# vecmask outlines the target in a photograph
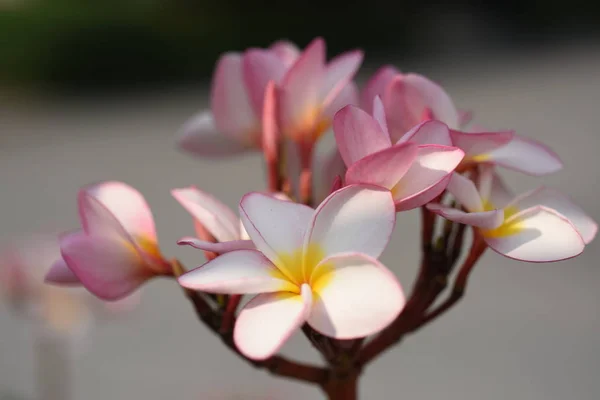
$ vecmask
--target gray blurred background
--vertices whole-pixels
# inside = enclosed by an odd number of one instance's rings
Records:
[[[332,54],[359,46],[366,50],[366,61],[357,80],[362,83],[381,63],[393,63],[404,71],[418,71],[442,83],[460,107],[474,110],[476,121],[491,128],[515,128],[518,133],[545,141],[563,157],[565,170],[541,180],[508,173],[503,174],[518,192],[543,183],[569,193],[595,220],[600,220],[598,176],[600,141],[597,119],[600,101],[600,43],[598,39],[599,14],[585,1],[513,1],[476,6],[474,1],[450,5],[400,1],[394,7],[381,0],[338,6],[321,1],[275,2],[141,1],[1,0],[0,11],[0,240],[47,230],[66,230],[77,226],[75,195],[80,186],[99,180],[118,179],[139,188],[153,208],[164,254],[181,258],[189,267],[202,264],[201,252],[176,247],[175,240],[193,232],[190,217],[170,196],[169,189],[195,184],[234,207],[244,192],[265,188],[261,159],[252,155],[227,161],[196,160],[175,150],[174,133],[189,116],[207,105],[208,80],[219,52],[267,45],[283,36],[303,46],[316,35],[324,35]],[[488,253],[475,271],[467,295],[459,306],[394,349],[367,369],[359,387],[363,399],[460,399],[595,400],[600,398],[600,245],[595,241],[575,260],[551,264],[523,264]],[[144,289],[139,310],[117,321],[97,323],[82,354],[73,363],[73,398],[77,400],[133,399],[137,400],[190,399],[320,399],[320,393],[312,387],[275,378],[252,369],[224,349],[195,319],[192,309],[173,282],[155,280]],[[33,336],[30,327],[0,304],[0,400],[34,398]],[[409,290],[418,266],[418,212],[400,214],[395,237],[383,259]],[[304,360],[320,361],[300,334],[285,347],[285,353]]]

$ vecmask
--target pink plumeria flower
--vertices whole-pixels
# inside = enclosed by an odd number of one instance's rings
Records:
[[[150,209],[142,195],[136,190],[122,182],[104,182],[80,190],[78,197],[78,204],[82,230],[63,235],[60,239],[60,246],[63,259],[53,265],[46,278],[47,282],[64,283],[72,281],[73,274],[93,295],[105,300],[117,300],[129,295],[150,278],[162,275],[170,275],[172,271],[169,262],[164,259],[159,250],[154,222]]]
[[[533,262],[547,262],[563,260],[577,256],[583,251],[585,244],[590,242],[595,236],[597,231],[597,224],[565,196],[551,189],[541,188],[516,197],[511,194],[490,166],[480,167],[480,178],[477,186],[469,179],[455,172],[447,188],[465,210],[464,211],[433,203],[426,206],[432,211],[452,221],[473,226],[482,237],[490,248],[507,257],[519,260]]]
[[[463,122],[459,113],[450,97],[442,87],[421,75],[411,73],[404,74],[394,67],[387,65],[380,68],[367,83],[361,94],[361,106],[372,115],[375,96],[381,97],[386,116],[386,121],[392,140],[397,141],[407,132],[424,120],[433,119],[443,122],[452,129],[458,129]]]
[[[401,286],[393,274],[377,260],[387,244],[395,224],[395,209],[389,191],[369,186],[351,185],[334,192],[315,210],[306,206],[259,193],[248,193],[239,204],[243,223],[257,250],[240,250],[227,253],[180,277],[179,282],[183,287],[209,292],[229,294],[258,294],[241,310],[234,329],[234,340],[241,352],[252,359],[265,359],[276,353],[293,332],[306,322],[321,334],[340,339],[349,339],[367,336],[382,329],[394,320],[403,308],[405,301]]]
[[[200,112],[185,123],[178,135],[179,147],[195,155],[216,157],[230,154],[234,154],[253,149],[260,150],[262,129],[261,119],[265,90],[269,81],[280,82],[286,72],[299,56],[299,51],[295,45],[285,41],[278,41],[268,49],[251,48],[242,53],[229,52],[222,55],[217,63],[212,82],[211,95],[211,110]]]
[[[326,64],[326,52],[325,41],[321,38],[317,38],[309,44],[283,78],[279,86],[279,117],[282,134],[300,144],[310,145],[315,142],[331,125],[334,113],[347,104],[355,104],[359,101],[356,87],[352,81],[363,59],[363,53],[357,50],[345,53],[338,56]]]
[[[498,165],[531,175],[539,176],[556,172],[562,168],[562,161],[553,151],[543,144],[535,140],[515,135],[512,131],[489,132],[484,130],[475,132],[471,129],[465,132],[461,131],[471,119],[471,114],[458,111],[451,98],[442,87],[423,76],[415,74],[403,74],[392,66],[385,66],[379,69],[368,82],[361,96],[361,104],[365,110],[372,113],[374,97],[380,96],[387,116],[386,121],[392,140],[399,140],[404,134],[423,121],[432,119],[444,122],[451,130],[452,144],[465,151],[465,158],[460,168],[463,169],[478,163],[486,163]]]
[[[421,206],[432,200],[443,192],[452,173],[464,157],[463,151],[455,147],[431,144],[418,144],[408,141],[393,145],[385,121],[385,113],[377,97],[373,117],[357,107],[347,106],[337,113],[334,120],[334,132],[340,155],[348,168],[344,180],[346,184],[365,183],[381,186],[391,191],[398,211],[406,210]],[[438,131],[448,136],[448,129],[444,124],[433,121],[422,125],[415,131]]]

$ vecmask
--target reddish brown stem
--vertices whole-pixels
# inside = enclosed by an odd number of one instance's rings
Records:
[[[359,376],[357,372],[352,374],[339,377],[336,379],[331,379],[323,388],[328,397],[329,400],[354,400],[358,399],[358,380]]]
[[[479,235],[475,234],[474,241],[468,256],[461,268],[457,276],[450,294],[443,303],[442,303],[422,319],[418,325],[418,327],[425,325],[444,313],[457,303],[464,295],[470,274],[479,259],[487,247],[485,243]]]
[[[233,328],[235,317],[235,313],[239,304],[241,300],[242,295],[231,295],[228,300],[226,308],[223,315],[222,320],[220,331],[221,333],[225,333],[230,332]]]

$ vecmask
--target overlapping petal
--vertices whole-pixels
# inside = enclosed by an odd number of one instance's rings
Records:
[[[538,176],[550,174],[558,171],[562,169],[563,165],[558,155],[545,145],[535,140],[516,136],[505,145],[491,151],[487,156],[488,161],[507,168],[531,175]]]
[[[537,189],[517,198],[512,205],[522,210],[539,205],[544,206],[557,212],[571,222],[581,235],[585,243],[588,244],[594,239],[598,230],[598,224],[591,218],[576,204],[567,196],[553,189],[545,187],[541,187]]]
[[[359,50],[355,50],[340,55],[331,60],[326,67],[323,81],[321,85],[320,94],[320,103],[324,106],[332,102],[351,81],[361,65],[363,58],[363,52]]]
[[[375,259],[364,254],[356,253],[351,253],[332,256],[323,260],[322,264],[326,265],[330,271],[320,276],[313,288],[313,305],[307,322],[316,330],[328,336],[340,339],[350,339],[364,337],[383,329],[395,319],[403,308],[405,303],[405,298],[400,284],[393,273]]]
[[[73,272],[68,266],[65,261],[61,258],[52,264],[49,269],[44,279],[45,282],[62,285],[81,285],[81,282]]]
[[[458,147],[464,151],[467,157],[483,156],[487,159],[487,154],[490,152],[508,144],[514,137],[514,131],[484,132],[477,132],[473,133],[463,132],[455,130],[451,130],[450,132],[452,140],[454,146]]]
[[[268,358],[277,352],[291,335],[297,329],[305,322],[312,306],[312,292],[305,284],[300,295],[291,293],[267,293],[256,296],[243,308],[238,317],[234,329],[234,340],[237,347],[245,356],[257,360],[262,360]]]
[[[274,265],[261,253],[255,250],[239,250],[224,254],[208,262],[202,266],[182,275],[178,280],[181,285],[187,288],[209,292],[229,294],[250,294],[276,292],[295,289]]]
[[[278,83],[281,81],[287,69],[282,60],[273,52],[269,50],[259,49],[249,49],[244,53],[242,61],[243,77],[246,89],[254,111],[255,115],[260,116],[263,111],[264,95],[268,82],[272,81]]]
[[[240,240],[240,235],[239,218],[234,214],[232,210],[211,195],[200,190],[192,186],[187,188],[175,189],[171,191],[174,198],[199,222],[207,229],[212,236],[220,242],[235,240]]]
[[[282,267],[281,258],[282,254],[292,254],[302,248],[304,234],[314,214],[314,210],[305,205],[277,199],[269,195],[253,192],[244,196],[240,203],[240,216],[246,230],[258,250],[264,254],[274,263]]]
[[[420,206],[427,203],[441,194],[446,187],[450,179],[453,172],[463,159],[464,155],[463,151],[455,147],[442,146],[438,145],[420,145],[417,149],[417,157],[409,170],[392,190],[395,202],[397,211],[408,210]]]
[[[447,146],[451,146],[453,145],[448,126],[442,122],[435,120],[427,120],[417,125],[411,129],[398,140],[397,144],[408,142],[424,145],[429,144],[435,144]]]
[[[384,132],[379,123],[364,111],[354,106],[346,106],[338,112],[334,118],[333,127],[337,145],[343,160],[348,167],[362,158],[368,155],[391,146],[391,142],[389,136]]]
[[[483,202],[477,188],[473,182],[467,178],[457,173],[453,173],[448,185],[447,189],[456,199],[460,205],[470,212],[476,212],[483,211]]]
[[[504,211],[501,209],[488,211],[472,212],[465,212],[458,209],[434,203],[427,204],[427,208],[437,214],[442,216],[448,220],[485,229],[494,229],[499,227],[504,222]]]
[[[396,68],[390,65],[384,65],[377,70],[374,74],[367,82],[361,94],[361,108],[370,114],[373,114],[373,101],[376,96],[380,96],[385,101],[384,97],[388,86],[394,78],[395,76],[400,74],[400,71]]]
[[[117,300],[124,297],[135,290],[151,276],[140,255],[136,250],[133,243],[124,242],[122,237],[114,236],[89,236],[82,232],[77,232],[62,236],[60,241],[61,253],[63,258],[71,270],[88,290],[98,297],[105,300]]]
[[[349,185],[335,192],[322,202],[315,212],[309,230],[306,235],[305,248],[314,244],[323,250],[323,258],[338,253],[351,252],[360,252],[376,258],[381,255],[389,240],[395,224],[395,212],[394,203],[390,192],[386,189],[361,185]]]
[[[578,256],[583,250],[586,244],[575,227],[565,217],[550,209],[542,206],[534,206],[513,216],[504,223],[511,226],[514,232],[508,235],[492,236],[484,236],[485,241],[493,250],[510,258],[531,262],[547,262],[558,261]]]

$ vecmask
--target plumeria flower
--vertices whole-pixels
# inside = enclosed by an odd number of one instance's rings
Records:
[[[407,132],[424,120],[433,119],[443,122],[452,129],[458,129],[465,121],[461,116],[450,97],[442,87],[421,75],[411,73],[404,74],[394,67],[387,65],[380,68],[367,83],[361,94],[361,106],[372,115],[375,96],[379,96],[382,100],[386,116],[386,121],[392,140],[397,141]]]
[[[142,195],[136,190],[122,182],[104,182],[81,189],[78,196],[79,214],[82,226],[82,230],[63,235],[60,239],[62,259],[54,264],[46,277],[47,282],[60,283],[72,283],[74,275],[91,293],[104,300],[117,300],[129,295],[150,278],[163,275],[170,275],[172,271],[169,262],[164,259],[158,248],[155,226],[150,209]]]
[[[473,226],[491,249],[507,257],[519,260],[533,262],[544,262],[557,261],[574,257],[582,252],[585,245],[595,237],[598,225],[565,196],[551,189],[541,188],[516,197],[512,195],[490,166],[480,167],[478,186],[465,177],[456,173],[452,177],[447,189],[466,211],[432,203],[426,206],[432,211],[452,221]]]
[[[200,112],[185,123],[180,132],[178,140],[181,148],[193,154],[204,156],[220,156],[239,153],[251,149],[260,149],[262,127],[261,118],[265,89],[269,81],[280,82],[286,72],[293,64],[299,56],[299,51],[295,45],[285,41],[279,41],[267,49],[251,48],[242,53],[229,52],[222,55],[217,63],[212,82],[211,95],[211,110]]]
[[[341,157],[348,168],[344,180],[346,184],[367,183],[385,187],[391,191],[398,211],[406,210],[421,206],[432,200],[443,192],[453,171],[460,163],[464,155],[463,151],[454,147],[431,144],[416,144],[409,140],[393,145],[387,128],[385,115],[381,102],[376,99],[373,117],[357,107],[347,106],[337,113],[334,120],[334,131],[337,144]],[[443,124],[436,121],[420,125],[411,135],[427,136],[430,131],[440,135],[448,135],[448,128]]]
[[[442,87],[423,76],[415,74],[403,74],[392,66],[384,66],[378,70],[368,82],[361,96],[361,104],[366,111],[372,112],[373,99],[377,96],[381,97],[387,117],[386,121],[392,140],[398,140],[407,132],[425,120],[435,119],[445,123],[451,130],[452,144],[466,152],[460,169],[464,169],[478,163],[494,164],[528,174],[537,176],[553,173],[563,168],[561,160],[551,149],[537,141],[516,135],[511,131],[490,132],[483,130],[475,132],[471,129],[465,130],[472,114],[458,111],[449,95]]]
[[[382,329],[394,320],[404,306],[405,300],[400,284],[392,273],[377,260],[387,244],[395,224],[394,204],[389,191],[375,187],[351,185],[334,192],[315,211],[310,207],[258,193],[247,194],[240,202],[240,213],[243,223],[257,250],[237,250],[222,255],[179,278],[180,284],[187,288],[209,292],[228,294],[258,294],[241,311],[234,327],[234,340],[241,352],[252,359],[265,359],[276,353],[293,332],[306,322],[319,333],[339,339],[349,339],[367,336]]]
[[[355,104],[359,101],[356,86],[351,82],[363,59],[363,53],[357,50],[342,54],[326,64],[326,50],[325,43],[322,38],[318,38],[309,44],[280,82],[279,110],[281,130],[284,135],[298,143],[311,146],[331,125],[333,116],[339,109],[348,104]]]

